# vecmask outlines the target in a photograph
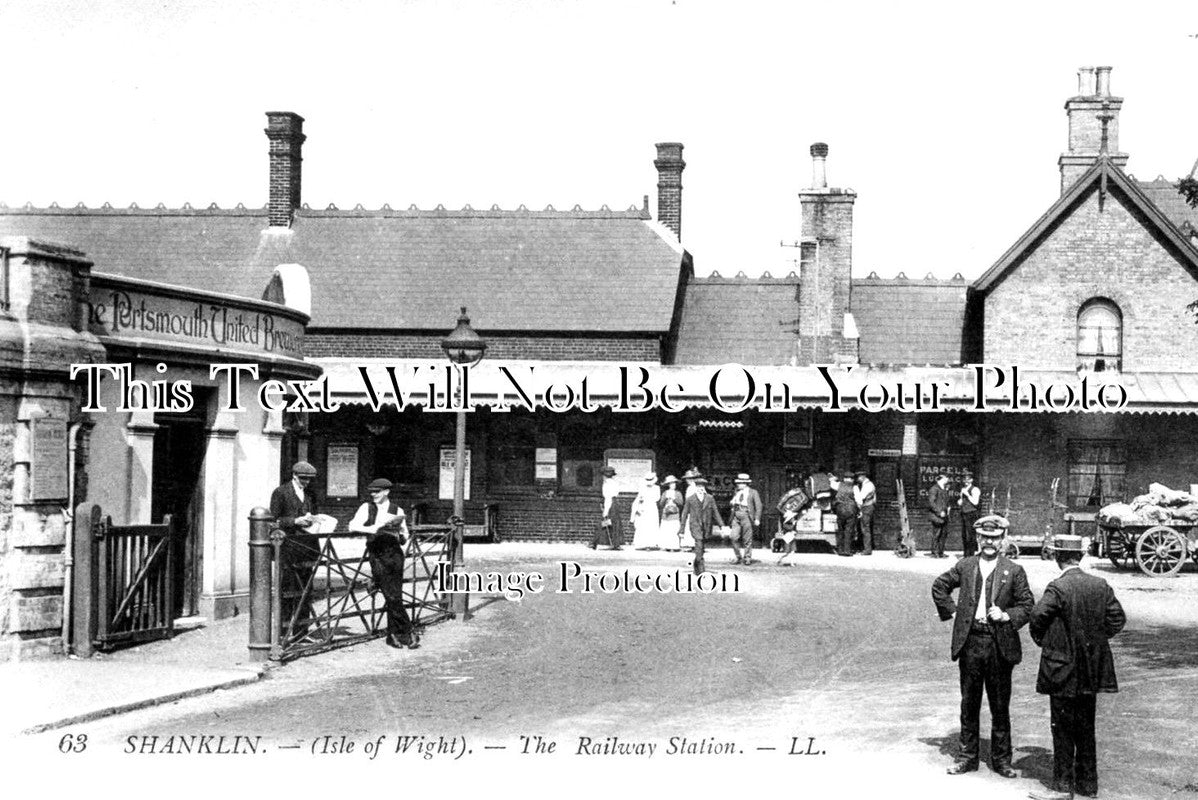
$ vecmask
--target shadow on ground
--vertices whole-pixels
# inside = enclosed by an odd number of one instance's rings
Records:
[[[1154,626],[1146,629],[1124,631],[1112,640],[1113,645],[1117,646],[1120,651],[1143,661],[1147,667],[1155,669],[1174,669],[1198,667],[1198,630],[1192,628],[1176,626]]]

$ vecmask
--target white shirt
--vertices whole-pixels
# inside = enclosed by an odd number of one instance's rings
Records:
[[[854,486],[854,494],[856,502],[860,506],[876,504],[876,488],[872,482],[865,478],[860,486]]]
[[[603,517],[609,516],[615,499],[620,492],[615,480],[608,478],[604,478],[602,485],[601,490],[604,501],[603,513]]]
[[[986,592],[986,581],[993,573],[997,565],[998,557],[989,560],[982,558],[977,559],[980,573],[980,592],[975,615],[975,619],[980,622],[986,622],[989,608],[989,599]]]
[[[292,487],[300,502],[303,503],[305,499],[305,493],[303,484],[300,483],[298,479],[293,476]]]
[[[385,524],[395,519],[400,519],[402,523],[402,534],[406,539],[408,535],[405,516],[402,508],[397,507],[397,513],[391,514],[389,510],[390,498],[385,498],[382,502],[377,504],[378,508],[375,525],[366,525],[371,504],[370,502],[364,503],[358,509],[348,526],[349,532],[368,533],[375,533]]]

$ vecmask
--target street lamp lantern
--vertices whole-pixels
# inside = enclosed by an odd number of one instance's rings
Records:
[[[464,524],[466,437],[466,406],[469,398],[462,396],[458,405],[456,427],[456,446],[455,453],[453,515],[454,539],[451,560],[452,572],[457,573],[464,571]],[[486,350],[486,343],[470,326],[464,305],[456,327],[441,343],[450,361],[460,367],[470,367],[480,362]],[[456,593],[451,596],[450,608],[460,621],[465,621],[468,614],[468,596],[464,593]],[[459,393],[463,384],[459,380]]]
[[[478,363],[482,359],[486,349],[486,342],[471,328],[469,318],[466,314],[466,307],[462,306],[456,328],[442,341],[442,347],[452,363],[462,366],[472,366]]]

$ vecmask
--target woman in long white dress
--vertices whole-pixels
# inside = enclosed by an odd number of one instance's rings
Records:
[[[677,479],[672,475],[668,475],[662,484],[664,488],[657,505],[660,514],[659,535],[661,549],[677,552],[682,546],[680,539],[680,519],[684,498],[681,492],[677,490]]]
[[[658,502],[660,491],[657,485],[657,475],[651,472],[645,475],[644,483],[632,504],[631,521],[634,527],[633,548],[637,550],[655,549],[659,547]]]

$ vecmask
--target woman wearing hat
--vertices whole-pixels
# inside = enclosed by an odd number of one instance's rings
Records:
[[[659,546],[664,550],[675,552],[679,551],[682,546],[682,533],[680,529],[680,517],[684,499],[682,493],[677,490],[677,478],[669,474],[662,483],[663,488],[657,505],[660,517],[659,532]]]
[[[592,541],[589,545],[591,549],[596,549],[599,544],[607,544],[614,550],[622,549],[623,541],[623,532],[618,515],[613,514],[614,502],[619,490],[614,478],[617,470],[610,466],[604,466],[601,471],[603,477],[602,490],[603,502],[602,519],[595,531]]]
[[[633,548],[639,550],[658,549],[659,545],[658,531],[659,523],[657,502],[660,498],[660,490],[657,484],[657,474],[650,472],[644,476],[644,482],[632,504],[630,520],[634,528]]]

